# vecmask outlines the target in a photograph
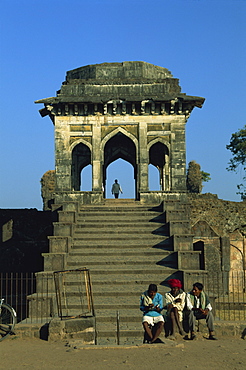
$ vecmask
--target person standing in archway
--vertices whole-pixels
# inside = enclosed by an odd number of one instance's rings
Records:
[[[111,191],[115,198],[117,199],[119,197],[119,193],[123,193],[123,192],[119,183],[118,184],[118,180],[116,179],[114,184],[112,185],[112,189]]]

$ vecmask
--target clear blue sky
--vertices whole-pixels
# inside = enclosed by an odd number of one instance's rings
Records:
[[[187,94],[205,97],[206,101],[202,109],[195,108],[187,124],[187,163],[191,160],[197,161],[204,171],[211,173],[212,180],[204,186],[203,192],[210,192],[218,195],[220,199],[239,201],[236,184],[241,182],[243,173],[234,174],[225,170],[231,155],[225,147],[229,142],[232,133],[243,127],[245,123],[246,49],[246,0],[157,0],[153,1],[139,0],[41,0],[1,0],[0,49],[1,53],[0,68],[0,110],[1,127],[0,208],[33,208],[42,209],[42,201],[40,193],[40,179],[47,170],[54,169],[54,134],[52,122],[47,118],[41,118],[38,111],[44,106],[34,104],[35,100],[55,95],[65,77],[66,71],[85,65],[105,62],[144,61],[170,69],[175,78],[179,78],[182,91]],[[109,184],[114,178],[118,178],[123,188],[125,197],[131,197],[132,184],[129,180],[129,168],[120,164],[109,170]]]

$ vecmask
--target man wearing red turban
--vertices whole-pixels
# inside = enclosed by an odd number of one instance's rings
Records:
[[[166,332],[166,336],[170,339],[175,340],[176,338],[176,331],[178,331],[180,335],[184,335],[184,332],[182,326],[183,315],[183,311],[185,304],[186,295],[182,289],[182,284],[180,280],[176,279],[169,279],[168,283],[171,289],[170,293],[166,293],[164,297],[165,301],[164,305],[167,309],[167,313],[165,319],[167,328]]]

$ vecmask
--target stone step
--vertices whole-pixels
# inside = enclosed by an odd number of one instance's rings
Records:
[[[140,269],[136,267],[111,269],[107,270],[98,268],[94,266],[89,268],[92,285],[97,284],[115,284],[119,283],[128,285],[133,283],[149,285],[149,283],[154,283],[158,285],[163,285],[164,281],[170,278],[180,278],[180,273],[177,269],[164,267],[159,265],[155,265],[151,266],[149,265]],[[72,284],[81,283],[81,278],[80,274],[76,275],[72,274],[65,279],[66,283]],[[88,268],[82,265],[78,268]]]
[[[147,223],[139,222],[129,222],[119,223],[116,219],[112,222],[108,223],[109,222],[95,222],[95,219],[92,223],[88,222],[76,224],[74,227],[74,229],[76,232],[80,230],[84,232],[88,230],[88,232],[95,232],[94,228],[95,229],[97,229],[101,232],[106,230],[111,231],[113,230],[117,232],[123,231],[126,229],[128,229],[135,232],[138,232],[138,230],[146,230],[146,232],[150,232],[157,229],[157,230],[161,229],[166,230],[168,226],[161,224],[163,223],[145,222]],[[114,221],[115,225],[113,223]]]
[[[96,228],[95,230],[91,230],[91,228],[76,227],[74,230],[74,234],[73,234],[75,238],[83,238],[94,237],[104,237],[111,238],[112,235],[116,237],[121,236],[125,237],[125,235],[134,236],[135,236],[135,239],[138,238],[138,234],[146,236],[150,238],[154,235],[161,236],[167,236],[167,232],[165,227],[156,228],[155,227],[153,231],[146,229],[148,228],[115,228],[109,227],[106,229]]]
[[[84,254],[83,252],[79,253],[79,252],[70,253],[68,257],[69,261],[77,261],[81,260],[90,262],[99,261],[104,262],[109,260],[113,262],[122,262],[122,261],[126,263],[134,261],[134,262],[139,261],[146,261],[146,257],[148,261],[154,261],[162,259],[169,257],[171,259],[175,258],[176,260],[176,255],[168,251],[156,250],[158,251],[137,251],[133,250],[132,252],[126,252],[124,250],[119,253],[92,253],[88,254],[88,253]]]
[[[104,295],[105,297],[105,292],[110,296],[117,294],[121,294],[122,295],[126,294],[137,295],[141,296],[142,292],[146,291],[151,281],[143,280],[138,281],[132,281],[125,283],[121,281],[111,281],[111,284],[105,281],[94,281],[92,287],[93,296],[97,296]],[[66,282],[65,280],[64,286],[64,290],[69,293],[72,292],[77,293],[81,291],[81,288],[78,282]],[[167,286],[158,286],[158,292],[163,294],[171,289]]]
[[[97,267],[93,267],[89,268],[90,272],[92,287],[96,284],[111,284],[120,280],[121,284],[123,282],[127,285],[133,282],[139,283],[140,282],[146,283],[147,281],[146,287],[151,283],[157,284],[158,286],[161,285],[167,280],[171,278],[175,278],[179,279],[181,278],[180,274],[178,270],[174,268],[169,268],[157,265],[149,266],[148,267],[140,269],[136,267],[128,268],[120,268],[114,269],[112,268],[108,270],[102,269],[98,269]],[[69,282],[81,282],[81,277],[73,275],[69,277]],[[87,267],[82,265],[81,264],[80,268]]]
[[[92,216],[92,215],[99,216],[104,214],[106,217],[110,217],[112,215],[117,215],[120,217],[126,215],[132,215],[140,217],[150,218],[154,217],[161,216],[165,217],[165,213],[164,211],[160,211],[150,210],[146,208],[123,208],[125,209],[117,208],[105,208],[107,207],[100,209],[93,209],[95,208],[81,210],[77,213],[77,217]]]
[[[131,212],[126,213],[114,212],[99,212],[95,213],[93,212],[89,212],[86,214],[78,214],[76,215],[76,219],[77,221],[90,222],[99,220],[102,221],[104,220],[105,222],[121,220],[125,222],[130,222],[131,220],[135,222],[161,222],[161,223],[165,222],[166,217],[164,213],[151,213],[141,212],[137,213],[133,211]]]
[[[120,234],[112,233],[97,233],[99,234],[93,233],[95,234],[89,233],[80,233],[75,234],[74,239],[74,243],[76,243],[80,241],[96,241],[100,240],[100,242],[106,242],[119,241],[121,240],[129,242],[130,241],[138,241],[140,244],[143,240],[142,239],[144,239],[146,243],[147,242],[154,243],[163,241],[163,239],[168,237],[166,235],[150,234],[149,233],[143,234],[140,233],[140,235],[133,233],[125,232],[127,233],[118,233]],[[142,238],[141,237],[142,234]]]
[[[127,294],[127,292],[119,293],[121,292],[110,292],[110,294],[103,292],[105,294],[95,293],[93,295],[94,305],[95,307],[99,305],[105,309],[109,308],[113,308],[116,306],[120,308],[126,304],[127,304],[127,307],[133,306],[133,308],[139,308],[139,300],[140,294],[135,292],[131,294]],[[87,300],[87,297],[85,293],[75,292],[66,292],[66,294],[61,293],[61,302],[65,304],[64,299],[64,295],[66,298],[66,302],[71,308],[76,306],[80,307],[82,303],[85,304]]]
[[[119,313],[119,317],[122,322],[141,322],[141,319],[143,315],[139,308],[140,296],[139,294],[139,296],[138,307],[137,307],[133,309],[125,309],[122,305],[121,309],[117,310],[113,309],[102,309],[99,311],[95,311],[96,318],[97,322],[104,323],[115,322],[115,318],[117,317],[117,313]]]
[[[170,242],[166,241],[162,239],[157,240],[153,238],[153,239],[149,240],[143,239],[136,240],[126,239],[120,238],[122,239],[112,239],[107,241],[107,239],[97,240],[98,239],[92,240],[88,240],[84,239],[75,240],[71,250],[75,250],[75,249],[79,250],[83,249],[85,251],[91,248],[106,248],[118,250],[116,249],[124,250],[125,248],[129,248],[133,249],[142,247],[143,249],[156,248],[162,248],[168,250],[172,250],[173,248]]]
[[[103,309],[103,310],[107,310],[107,309],[116,311],[121,309],[123,304],[124,308],[128,310],[131,309],[139,310],[139,302],[126,303],[124,298],[122,298],[122,299],[118,301],[118,300],[109,304],[105,304],[105,299],[98,303],[94,303],[94,307],[95,311]],[[74,301],[69,301],[67,305],[61,304],[62,312],[63,310],[64,314],[68,306],[68,316],[75,316],[81,314],[79,313],[83,313],[81,309],[81,303],[76,300],[72,300]]]
[[[106,213],[99,213],[89,212],[91,213],[82,214],[78,214],[77,217],[77,222],[92,222],[94,219],[95,223],[97,220],[102,221],[108,222],[111,221],[116,221],[115,222],[119,220],[123,221],[127,221],[129,222],[130,220],[138,222],[138,221],[149,222],[165,222],[165,215],[163,214],[153,214],[129,212],[130,213],[112,213],[114,212]]]
[[[121,213],[134,212],[138,213],[136,212],[143,213],[141,212],[152,213],[163,213],[163,209],[159,208],[161,207],[141,206],[136,207],[130,205],[122,207],[120,206],[95,206],[89,205],[80,208],[78,213],[80,214],[86,212],[117,212]]]
[[[124,257],[133,256],[131,257],[138,256],[151,256],[155,255],[156,256],[168,255],[172,252],[165,250],[160,249],[162,248],[151,248],[148,250],[141,248],[143,247],[130,248],[126,247],[115,251],[111,249],[105,248],[97,249],[99,248],[92,248],[88,251],[72,250],[70,251],[69,256],[73,257],[78,256],[76,257],[99,256],[105,257],[108,256],[113,256]]]
[[[130,256],[128,259],[124,258],[124,260],[120,259],[117,257],[115,258],[111,257],[110,259],[106,257],[98,259],[94,258],[89,259],[88,257],[82,260],[75,258],[76,259],[68,258],[67,261],[67,268],[73,268],[80,267],[81,264],[85,265],[90,269],[95,266],[100,268],[105,267],[103,268],[108,270],[117,268],[120,269],[127,267],[128,268],[134,268],[138,267],[147,268],[151,264],[159,266],[170,267],[175,267],[177,263],[176,259],[171,256],[164,257],[160,259],[156,258],[156,256],[145,258],[140,257],[139,259],[135,258],[134,262]]]
[[[129,330],[132,332],[137,330],[138,331],[142,329],[142,317],[136,316],[135,321],[129,321],[131,322],[124,321],[120,319],[119,322],[119,326],[120,332],[123,330]],[[102,322],[99,320],[97,320],[96,328],[99,333],[103,333],[105,331],[110,331],[115,332],[117,329],[117,321],[115,317],[115,320],[111,322]]]
[[[74,245],[73,245],[71,250],[79,250],[83,249],[84,251],[86,250],[97,249],[104,249],[102,250],[108,249],[109,251],[116,250],[118,249],[123,250],[130,247],[131,251],[141,247],[143,250],[146,249],[152,248],[157,249],[163,249],[170,250],[174,249],[169,238],[162,237],[164,238],[162,239],[164,240],[155,242],[155,240],[152,240],[147,243],[146,244],[146,239],[142,240],[138,240],[138,244],[137,245],[137,241],[130,241],[120,240],[116,243],[114,242],[116,241],[108,241],[104,240],[99,242],[100,241],[94,241],[86,242],[83,240],[74,240]]]
[[[99,238],[89,240],[78,238],[75,239],[71,250],[80,249],[101,248],[118,249],[124,250],[126,248],[130,248],[132,249],[142,247],[143,249],[154,248],[161,248],[169,250],[173,250],[173,246],[170,244],[170,240],[166,240],[164,236],[163,238],[157,238],[145,239],[147,238],[139,239],[135,239],[119,238],[121,239],[111,238],[110,240],[104,239],[99,240]]]
[[[106,299],[106,302],[110,302],[110,305],[115,304],[121,304],[121,308],[124,307],[124,303],[130,304],[139,305],[139,300],[141,293],[142,292],[136,291],[137,292],[117,291],[115,292],[111,291],[107,292],[105,289],[105,291],[95,292],[93,292],[93,296],[94,304],[97,305],[104,305]],[[87,298],[86,292],[74,291],[70,291],[66,289],[66,292],[62,291],[61,294],[61,300],[63,300],[65,296],[67,302],[73,304],[79,304],[79,301],[84,302],[88,299]]]
[[[93,270],[93,268],[98,268],[105,269],[105,273],[103,274],[113,274],[112,270],[115,271],[116,266],[118,270],[118,273],[123,273],[127,274],[127,272],[125,272],[126,268],[131,269],[141,268],[142,265],[143,267],[143,262],[130,263],[126,264],[124,262],[120,263],[114,263],[116,262],[108,263],[86,263],[82,264],[81,262],[75,263],[77,262],[68,262],[66,268],[71,269],[81,268],[81,266],[85,267],[91,270]],[[173,268],[173,269],[177,268],[177,264],[172,261],[168,263],[163,264],[161,263],[156,264],[153,266],[153,270],[155,267],[169,268]],[[158,271],[154,271],[154,273],[158,273]],[[153,264],[152,260],[151,263]]]

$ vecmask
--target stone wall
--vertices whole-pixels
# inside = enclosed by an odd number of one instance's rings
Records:
[[[243,235],[246,235],[246,202],[235,202],[218,199],[216,195],[212,194],[190,194],[189,196],[191,203],[191,224],[193,225],[200,220],[204,220],[208,222],[208,223],[218,235],[223,236],[230,236],[230,232],[231,233],[238,229]]]
[[[246,252],[246,202],[235,202],[218,199],[217,195],[209,194],[189,194],[191,205],[191,218],[192,230],[194,234],[194,245],[203,250],[204,256],[205,269],[212,273],[219,271],[229,278],[229,286],[231,292],[235,281],[239,291],[245,288]]]
[[[43,270],[43,259],[40,253],[48,252],[48,241],[47,236],[52,235],[52,212],[47,212],[39,211],[35,209],[0,209],[0,272],[34,272]]]

